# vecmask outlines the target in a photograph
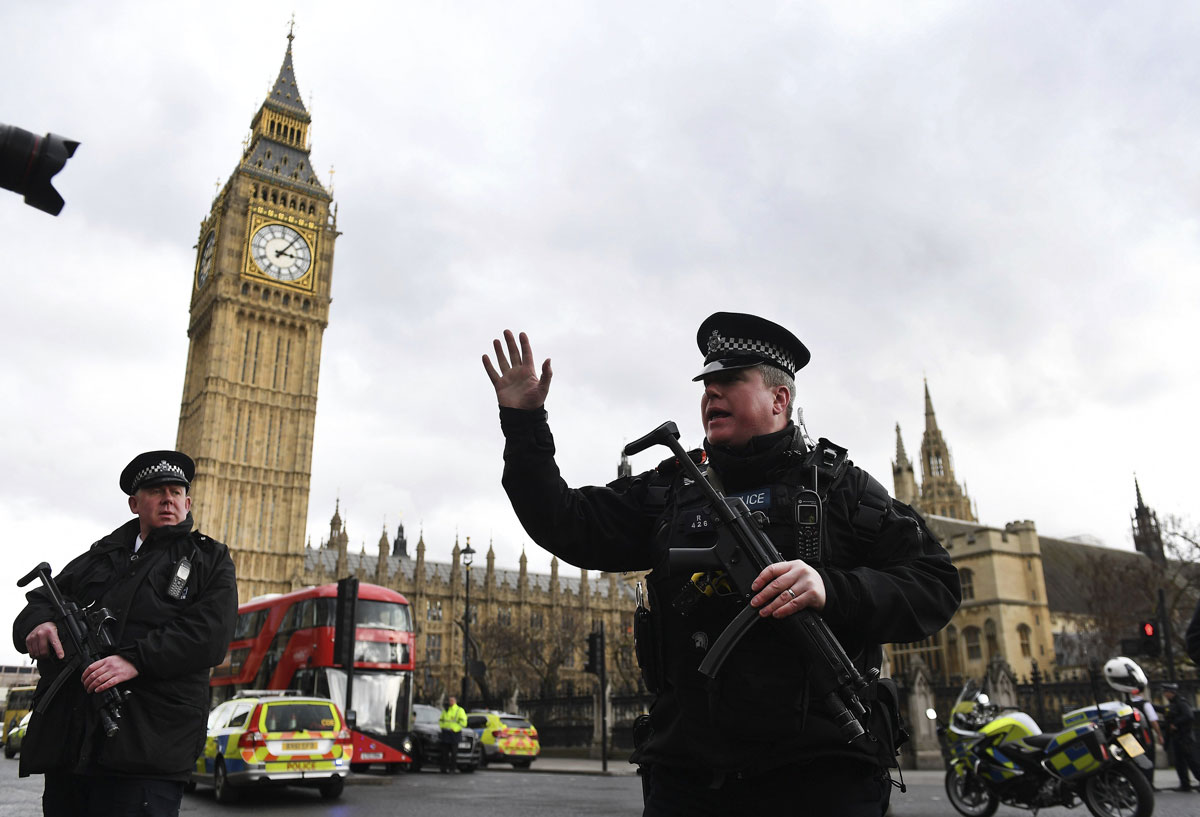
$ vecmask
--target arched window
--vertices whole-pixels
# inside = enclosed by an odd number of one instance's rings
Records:
[[[988,619],[985,623],[984,629],[987,646],[987,656],[989,660],[1001,654],[999,649],[996,626],[992,619]]]
[[[968,627],[963,630],[963,639],[966,646],[967,658],[970,662],[982,659],[981,640],[980,641],[981,633],[979,627]]]
[[[1031,628],[1025,624],[1020,624],[1017,628],[1017,632],[1022,656],[1028,658],[1032,656],[1031,643]]]
[[[962,591],[962,598],[964,601],[974,599],[975,597],[973,586],[973,571],[968,568],[963,568],[959,570],[960,576],[960,580]]]
[[[961,657],[959,651],[959,642],[957,629],[953,625],[949,625],[946,630],[946,642],[947,670],[949,675],[958,675],[962,673],[961,664]]]

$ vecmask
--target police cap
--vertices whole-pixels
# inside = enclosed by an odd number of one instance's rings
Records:
[[[810,351],[790,331],[770,321],[753,315],[741,313],[717,312],[705,319],[697,332],[697,345],[705,357],[705,368],[692,380],[697,381],[716,372],[746,368],[766,363],[782,370],[793,376],[810,361]]]
[[[191,458],[181,452],[168,450],[146,452],[138,455],[125,467],[120,476],[120,488],[131,497],[138,489],[163,484],[180,484],[188,488],[195,474],[195,464]]]

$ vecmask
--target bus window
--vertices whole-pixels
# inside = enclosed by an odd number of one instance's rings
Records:
[[[411,631],[411,620],[408,606],[391,602],[384,602],[367,600],[359,598],[357,606],[357,626],[405,631]]]
[[[307,599],[301,603],[300,608],[297,614],[298,628],[310,628],[314,626],[314,615],[315,607],[312,599]]]
[[[314,626],[321,627],[331,627],[335,625],[336,600],[332,598],[318,598],[313,600],[315,614],[314,619]]]
[[[267,615],[267,610],[263,609],[239,615],[232,640],[238,641],[257,637],[261,631]]]
[[[301,627],[301,615],[303,607],[303,603],[296,603],[289,608],[278,631],[279,635],[286,635],[290,634]]]

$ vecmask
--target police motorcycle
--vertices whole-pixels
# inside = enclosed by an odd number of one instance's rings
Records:
[[[1130,730],[1131,717],[1104,717],[1104,713],[1068,713],[1079,721],[1062,732],[1044,734],[1029,714],[995,705],[972,679],[963,688],[951,713],[950,724],[937,723],[937,734],[947,768],[945,788],[952,807],[967,817],[990,817],[1002,804],[1034,811],[1055,806],[1074,808],[1082,802],[1095,817],[1149,817],[1154,811],[1154,795],[1149,783],[1131,759],[1145,754]],[[937,713],[931,708],[926,716],[937,721]]]

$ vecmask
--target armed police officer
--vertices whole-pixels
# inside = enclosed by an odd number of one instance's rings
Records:
[[[708,479],[728,495],[744,497],[785,561],[767,567],[753,582],[751,603],[761,616],[711,683],[697,669],[707,650],[742,607],[742,600],[719,572],[671,575],[666,558],[668,548],[712,546],[719,518],[672,457],[653,470],[600,487],[569,488],[560,476],[544,405],[553,373],[548,359],[537,369],[528,337],[507,331],[494,345],[497,362],[482,358],[498,399],[505,442],[503,484],[524,527],[535,541],[572,565],[607,571],[652,570],[648,577],[650,612],[638,635],[639,661],[656,699],[633,759],[643,766],[646,815],[813,814],[880,815],[891,792],[885,765],[893,765],[895,712],[874,683],[866,696],[871,712],[869,736],[848,742],[823,706],[809,697],[808,667],[772,623],[808,607],[819,612],[864,675],[881,664],[881,643],[921,640],[945,626],[961,600],[957,571],[919,516],[845,458],[845,450],[823,440],[815,447],[791,418],[795,372],[809,362],[809,350],[787,329],[756,316],[721,312],[703,321],[696,338],[706,364],[695,380],[702,381],[701,418],[706,437],[694,460],[705,460]],[[822,497],[827,532],[816,544],[801,534],[799,513],[803,490]]]
[[[237,597],[234,567],[226,546],[194,530],[189,489],[196,467],[187,455],[174,451],[150,451],[133,458],[118,480],[136,517],[102,538],[58,573],[57,584],[64,598],[86,609],[108,608],[115,620],[108,623],[110,654],[83,667],[46,588],[29,591],[27,605],[14,622],[14,644],[38,660],[41,676],[21,757],[20,774],[45,773],[44,814],[49,815],[177,815],[187,775],[203,746],[206,733],[209,669],[225,657],[236,619]],[[110,735],[100,726],[99,699],[113,689],[123,692],[117,731]]]

